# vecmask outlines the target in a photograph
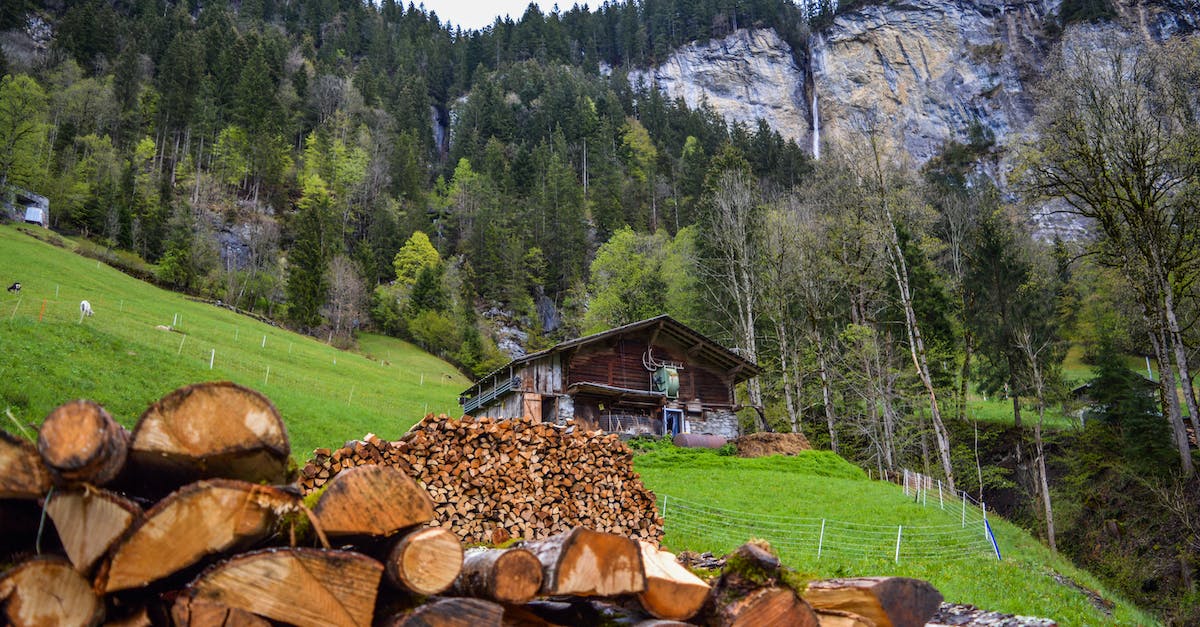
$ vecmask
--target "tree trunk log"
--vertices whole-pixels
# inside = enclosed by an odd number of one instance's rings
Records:
[[[287,467],[290,449],[285,428],[276,409],[267,398],[254,391],[226,381],[187,386],[173,391],[151,406],[141,417],[133,432],[130,455],[136,467],[136,481],[145,481],[147,489],[165,493],[192,481],[209,478],[238,479],[254,483],[282,484],[287,482]]]
[[[865,617],[880,627],[921,627],[934,615],[943,599],[941,594],[927,581],[900,577],[865,577],[859,578],[816,581],[809,584],[803,598],[816,608],[846,611]]]
[[[652,616],[662,619],[683,621],[691,618],[702,608],[710,591],[710,586],[682,565],[677,562],[674,555],[668,552],[659,550],[649,543],[639,542],[646,576],[646,590],[638,595],[639,602]]]
[[[297,506],[297,498],[275,488],[230,480],[210,480],[189,485],[168,496],[147,512],[143,522],[113,548],[111,560],[102,568],[96,587],[106,593],[143,586],[195,564],[206,556],[247,544],[266,536],[276,525],[282,514]]]
[[[757,589],[718,608],[718,624],[728,627],[754,627],[768,625],[779,627],[817,627],[819,623],[817,616],[811,608],[788,587],[766,587]]]
[[[396,587],[423,595],[437,594],[448,589],[459,575],[463,566],[463,548],[456,535],[441,527],[430,527],[413,531],[405,535],[396,542],[385,563],[388,580]]]
[[[100,404],[84,400],[75,400],[57,407],[45,419],[39,431],[38,451],[54,479],[61,484],[88,483],[94,485],[104,485],[116,478],[124,466],[128,450],[129,435]]]
[[[336,475],[327,486],[313,510],[324,532],[329,535],[362,535],[385,536],[404,528],[432,521],[434,516],[432,501],[428,494],[404,473],[390,466],[365,465],[348,468]]]
[[[489,601],[473,598],[442,598],[422,605],[411,611],[396,615],[384,623],[390,627],[500,627],[506,611],[503,606]]]
[[[77,570],[82,573],[87,573],[101,556],[138,521],[142,518],[143,512],[136,504],[113,493],[102,490],[85,489],[60,492],[55,492],[46,502],[45,511],[53,521],[67,555]]]
[[[542,540],[526,543],[523,547],[537,557],[543,568],[542,595],[610,596],[643,592],[646,588],[645,572],[638,542],[622,536],[592,531],[583,527],[577,527],[571,531]]]
[[[244,610],[231,608],[217,603],[200,599],[194,599],[185,594],[180,594],[171,608],[171,620],[176,627],[271,627],[271,622],[266,619]]]
[[[519,548],[501,549],[473,548],[467,550],[464,556],[462,572],[453,587],[455,595],[482,598],[506,604],[523,604],[533,599],[541,588],[543,576],[541,564],[535,556],[527,550]]]
[[[32,558],[0,575],[0,622],[15,627],[61,627],[98,625],[103,618],[105,607],[85,578],[76,571],[68,561],[55,557]]]
[[[826,609],[815,609],[821,627],[878,627],[874,622],[860,615],[845,611]]]
[[[42,464],[36,448],[25,440],[0,430],[0,498],[35,499],[43,497],[52,485],[51,477]]]
[[[273,620],[301,626],[369,626],[372,622],[377,591],[383,571],[382,564],[364,555],[347,551],[295,548],[291,549],[272,549],[239,555],[203,572],[188,588],[187,594],[194,600],[216,603],[235,609],[243,610]]]

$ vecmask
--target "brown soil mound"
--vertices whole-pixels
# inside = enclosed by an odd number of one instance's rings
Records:
[[[812,447],[804,435],[800,433],[763,433],[747,434],[734,440],[738,456],[748,458],[775,455],[795,455],[805,450],[811,450]]]

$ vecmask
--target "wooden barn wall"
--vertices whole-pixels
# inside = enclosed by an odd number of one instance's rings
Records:
[[[639,336],[629,336],[607,343],[583,347],[571,357],[567,370],[567,385],[584,382],[589,382],[640,390],[649,389],[651,373],[644,368],[642,360],[648,338],[646,334]],[[719,367],[689,357],[686,351],[667,338],[660,338],[654,343],[653,352],[655,359],[685,364],[680,374],[680,399],[684,401],[698,399],[706,406],[733,406],[731,389]]]

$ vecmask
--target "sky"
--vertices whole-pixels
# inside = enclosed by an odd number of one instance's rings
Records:
[[[426,10],[435,12],[442,23],[449,22],[467,29],[478,29],[491,25],[497,16],[510,15],[514,21],[520,20],[531,0],[422,0]],[[537,3],[543,14],[554,7],[555,0],[538,0]],[[575,0],[559,0],[560,11],[565,11],[575,4]],[[598,6],[600,2],[595,1],[587,3],[591,6]],[[404,0],[404,7],[408,6],[408,0]],[[419,5],[420,1],[413,2]]]

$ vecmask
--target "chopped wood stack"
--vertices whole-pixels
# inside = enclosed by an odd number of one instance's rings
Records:
[[[18,626],[82,625],[367,625],[484,627],[625,624],[645,627],[688,624],[715,625],[915,625],[940,598],[929,584],[913,580],[869,579],[814,583],[804,599],[767,547],[748,543],[726,559],[710,585],[656,545],[634,537],[576,526],[555,535],[498,548],[465,548],[452,527],[431,525],[446,512],[413,478],[392,464],[347,465],[325,482],[321,491],[304,500],[296,484],[273,486],[288,471],[277,462],[287,456],[287,437],[275,408],[258,393],[228,383],[184,387],[152,406],[129,436],[100,406],[76,401],[51,414],[76,416],[78,420],[48,420],[37,446],[0,432],[0,521],[27,521],[30,508],[43,511],[50,524],[4,526],[7,554],[0,554],[0,563],[12,565],[0,574],[0,624]],[[476,420],[447,426],[427,420],[416,431],[439,456],[404,461],[414,467],[447,464],[447,443],[474,442],[467,469],[487,450],[508,450],[530,465],[566,464],[565,459],[589,459],[589,472],[620,473],[595,450],[601,443],[615,448],[617,460],[628,466],[628,450],[605,437],[525,426],[498,430],[534,449],[529,458],[511,449]],[[537,477],[545,491],[547,478],[572,475],[565,469]],[[475,485],[481,492],[514,495],[518,491]],[[431,444],[430,433],[457,434]],[[606,496],[615,509],[625,500]]]
[[[465,544],[499,543],[509,538],[541,539],[581,526],[660,544],[663,525],[655,507],[655,496],[645,488],[632,468],[632,452],[614,435],[522,419],[501,420],[465,417],[459,419],[428,416],[397,441],[387,441],[371,435],[335,450],[319,449],[301,471],[301,486],[306,494],[319,489],[342,469],[366,465],[381,465],[394,467],[417,479],[434,501],[435,522],[454,531]]]

